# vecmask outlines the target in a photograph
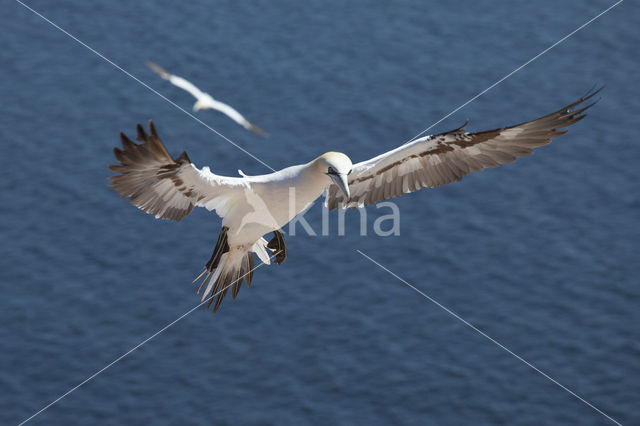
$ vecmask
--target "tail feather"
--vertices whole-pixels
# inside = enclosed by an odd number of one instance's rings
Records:
[[[240,274],[241,270],[242,269],[238,269],[236,272],[232,287],[232,298],[235,300],[238,294],[243,280],[242,281],[243,276]],[[243,259],[243,268],[245,263]]]
[[[208,298],[207,309],[213,304],[213,312],[216,312],[230,287],[233,299],[236,298],[244,281],[250,286],[253,276],[253,271],[255,264],[254,253],[251,251],[246,251],[236,247],[232,247],[229,252],[223,253],[216,264],[210,261],[205,269],[207,273],[200,287],[201,288],[207,283],[201,299],[204,303]]]
[[[230,287],[233,299],[235,299],[239,293],[243,280],[250,287],[255,267],[255,254],[265,264],[271,264],[271,256],[275,255],[275,263],[281,263],[287,255],[282,234],[278,231],[274,232],[275,236],[270,244],[262,237],[250,247],[229,245],[227,236],[228,228],[224,226],[216,244],[211,258],[207,263],[203,271],[194,281],[195,283],[203,277],[198,290],[198,294],[205,287],[202,297],[202,302],[208,301],[207,309],[213,304],[213,313],[217,311]]]
[[[255,258],[252,256],[248,256],[249,264],[249,273],[246,279],[248,287],[249,286],[250,287],[252,282],[254,271],[256,267],[255,264]]]
[[[228,270],[224,270],[222,274],[220,274],[220,279],[216,280],[216,285],[213,290],[215,292],[211,295],[211,299],[207,305],[208,310],[216,294],[218,295],[216,302],[213,306],[213,312],[215,313],[218,309],[229,289],[229,286],[233,284],[233,275]]]
[[[248,287],[250,287],[253,276],[253,270],[255,265],[255,261],[253,256],[252,255],[248,255],[243,258],[243,262],[242,269],[248,271],[247,275],[243,278],[246,282]]]
[[[213,291],[213,295],[219,290],[217,283],[220,281],[221,275],[225,270],[224,266],[222,267],[216,267],[219,265],[217,263],[212,266],[207,265],[206,271],[208,271],[208,274],[203,281],[200,287],[209,280],[208,284],[204,292],[202,297],[202,301],[204,301],[209,293],[210,293],[214,284],[216,284],[216,286]],[[223,265],[227,265],[226,264],[227,253],[224,253],[220,259]]]

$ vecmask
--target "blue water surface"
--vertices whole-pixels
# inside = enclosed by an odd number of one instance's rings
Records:
[[[284,265],[259,268],[250,289],[243,288],[235,302],[228,296],[217,315],[197,309],[34,418],[33,424],[343,424],[348,425],[613,424],[609,419],[356,252],[363,252],[622,424],[640,424],[640,288],[640,143],[637,135],[640,8],[627,0],[430,130],[447,131],[470,119],[469,130],[484,130],[533,119],[568,104],[597,83],[607,85],[588,117],[535,155],[496,169],[470,175],[460,183],[400,197],[400,236],[380,237],[373,232],[373,220],[388,211],[368,206],[367,236],[359,236],[359,212],[347,212],[346,236],[337,235],[337,212],[329,214],[330,236],[287,236],[289,256]],[[198,166],[208,165],[218,174],[265,173],[268,169],[17,2],[8,1],[1,12],[0,142],[3,156],[0,184],[0,423],[20,423],[194,307],[199,301],[191,282],[208,259],[220,227],[219,218],[200,208],[181,223],[159,221],[129,205],[107,186],[119,131],[134,133],[136,123],[153,119],[172,154],[186,150]],[[187,111],[194,99],[148,70],[143,61],[152,60],[232,105],[272,135],[264,140],[211,110],[197,113],[199,119],[276,169],[306,161],[328,150],[341,150],[359,162],[403,143],[610,6],[613,2],[495,1],[486,2],[258,1],[29,1],[28,5]],[[319,234],[322,210],[318,202],[305,217]]]

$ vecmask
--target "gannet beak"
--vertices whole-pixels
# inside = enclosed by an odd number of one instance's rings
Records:
[[[342,192],[348,200],[350,197],[350,193],[348,183],[348,178],[346,174],[330,174],[329,176]]]

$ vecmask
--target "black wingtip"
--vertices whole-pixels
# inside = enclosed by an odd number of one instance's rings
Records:
[[[151,118],[148,122],[148,125],[150,133],[153,137],[158,138],[158,135],[154,124],[152,119]]]
[[[591,89],[572,106],[572,108],[576,106],[585,102],[586,101],[591,99],[603,90],[605,86],[603,84],[598,88],[596,83]],[[595,99],[590,103],[584,106],[582,106],[577,110],[570,111],[574,115],[576,115],[584,112],[599,102],[603,98],[599,97]]]
[[[598,83],[595,83],[585,94],[581,99],[584,100],[582,101],[587,100],[591,98],[597,94],[606,87],[604,86],[606,85],[600,85],[602,86],[598,87]]]
[[[126,148],[126,144],[129,143],[133,143],[129,139],[124,132],[120,132],[120,136],[123,147],[124,148]],[[116,147],[115,149],[117,149]]]
[[[141,142],[145,142],[147,138],[147,135],[143,127],[139,122],[136,127],[137,131],[137,135],[136,139]]]
[[[602,91],[605,87],[605,85],[601,85],[599,88],[596,82],[589,90],[586,94],[582,96],[578,103],[581,103],[593,98],[596,95]],[[586,107],[584,109],[590,108],[592,106],[598,102],[601,98],[598,98],[595,100],[590,104]]]
[[[121,141],[122,145],[124,151],[134,151],[136,148],[136,144],[132,141],[122,132],[120,132]]]
[[[599,98],[597,99],[583,107],[580,108],[580,109],[573,111],[572,112],[573,115],[577,115],[582,113],[597,103],[601,98]]]
[[[189,157],[186,152],[187,151],[183,151],[175,160],[175,162],[179,164],[186,163],[188,164],[192,162],[191,161]]]
[[[566,106],[562,109],[563,113],[568,115],[575,116],[585,111],[590,108],[598,102],[601,98],[596,99],[587,105],[586,106],[582,106],[578,109],[574,109],[586,101],[592,99],[596,95],[602,90],[604,89],[604,85],[599,87],[595,83],[583,96],[571,104]]]

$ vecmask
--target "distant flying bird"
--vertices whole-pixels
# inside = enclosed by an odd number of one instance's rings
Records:
[[[457,181],[467,174],[514,161],[518,157],[532,154],[532,149],[548,144],[552,139],[566,132],[565,128],[579,121],[586,116],[585,110],[594,104],[580,105],[597,94],[598,90],[555,112],[535,120],[504,128],[480,132],[465,132],[466,125],[451,131],[414,140],[372,159],[354,164],[344,153],[328,152],[305,164],[295,165],[266,175],[234,177],[215,175],[207,166],[199,170],[184,152],[173,160],[159,138],[153,123],[149,122],[149,136],[138,123],[137,138],[142,144],[136,144],[121,133],[123,149],[113,149],[120,165],[109,165],[111,170],[120,174],[111,177],[113,189],[137,207],[161,219],[182,220],[197,206],[213,210],[222,218],[222,229],[211,258],[196,281],[204,276],[198,292],[207,284],[202,296],[203,303],[209,297],[208,308],[217,294],[213,312],[217,310],[230,286],[234,300],[244,279],[250,286],[253,276],[255,253],[262,262],[269,264],[271,255],[278,265],[285,260],[287,253],[281,228],[310,205],[327,190],[326,204],[331,209],[364,206],[402,195],[425,187],[434,188]],[[274,236],[268,243],[263,236],[272,232]]]
[[[196,98],[197,100],[193,106],[193,111],[212,109],[216,110],[226,115],[246,129],[265,137],[269,134],[254,124],[245,119],[239,112],[229,105],[219,101],[215,100],[212,96],[207,93],[203,92],[190,82],[183,78],[171,74],[156,64],[150,61],[146,61],[147,66],[162,77],[163,79],[167,80],[176,86],[188,92]]]

